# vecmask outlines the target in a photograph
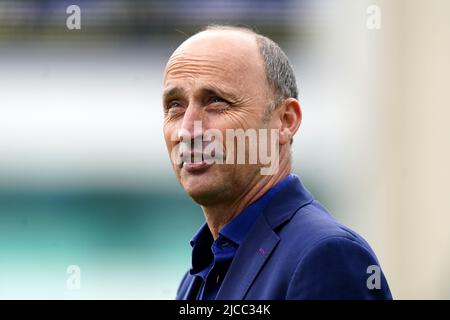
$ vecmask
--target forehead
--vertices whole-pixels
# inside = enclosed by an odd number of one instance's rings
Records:
[[[207,82],[215,84],[234,85],[254,84],[264,80],[265,74],[263,65],[255,38],[252,34],[234,31],[206,31],[191,37],[178,47],[168,61],[165,73],[164,82],[165,86],[183,83],[190,81]]]

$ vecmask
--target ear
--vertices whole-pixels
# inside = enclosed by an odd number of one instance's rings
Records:
[[[301,108],[299,102],[293,98],[289,98],[284,101],[282,106],[280,109],[280,115],[281,125],[279,139],[279,143],[282,145],[290,142],[300,126],[302,118],[302,113]]]

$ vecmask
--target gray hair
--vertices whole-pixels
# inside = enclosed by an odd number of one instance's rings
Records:
[[[287,56],[277,43],[265,36],[258,33],[250,28],[237,26],[217,25],[209,25],[201,31],[216,30],[232,30],[245,32],[254,35],[256,39],[260,54],[262,58],[265,69],[267,81],[273,92],[274,98],[268,109],[268,116],[285,98],[293,98],[298,99],[298,92],[295,75],[292,66],[289,61]]]

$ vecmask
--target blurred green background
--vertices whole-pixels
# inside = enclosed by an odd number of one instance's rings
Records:
[[[202,222],[201,211],[185,196],[178,192],[164,193],[157,190],[144,191],[116,190],[83,190],[59,190],[3,192],[0,197],[1,224],[0,228],[1,276],[1,298],[150,298],[154,299],[171,298],[181,276],[189,265],[188,240]],[[78,265],[81,270],[81,290],[67,290],[66,285],[66,270],[69,265]]]

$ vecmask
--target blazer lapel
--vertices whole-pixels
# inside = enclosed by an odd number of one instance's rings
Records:
[[[255,222],[250,231],[247,238],[239,248],[231,264],[220,289],[216,297],[217,300],[223,300],[228,299],[235,300],[239,300],[243,299],[260,270],[278,243],[279,238],[268,224],[264,216],[262,214]]]
[[[200,289],[202,281],[200,277],[199,276],[195,276],[187,275],[192,279],[186,280],[189,281],[187,288],[184,294],[181,299],[182,300],[197,300],[197,299]]]
[[[216,297],[219,301],[228,299],[239,300],[243,299],[266,261],[276,247],[280,239],[274,230],[286,222],[302,207],[310,203],[314,200],[312,196],[309,192],[303,185],[297,176],[291,175],[288,180],[282,191],[277,193],[255,222],[246,238],[238,249]]]

